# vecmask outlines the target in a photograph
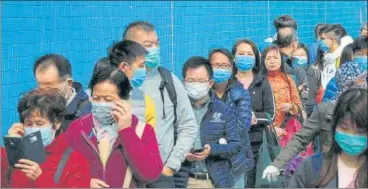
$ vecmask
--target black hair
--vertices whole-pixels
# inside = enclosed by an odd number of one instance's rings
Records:
[[[340,24],[334,24],[340,29],[341,33],[341,38],[345,36],[347,36],[347,32],[345,28]]]
[[[311,60],[309,58],[309,51],[307,46],[303,43],[298,43],[298,49],[302,49],[306,52],[307,60],[307,64],[308,66],[312,63],[310,62]]]
[[[183,78],[187,77],[186,76],[186,73],[188,69],[192,68],[193,69],[200,68],[198,67],[204,66],[207,71],[208,75],[209,75],[209,79],[212,79],[213,77],[213,70],[211,65],[208,59],[207,59],[203,57],[197,56],[193,56],[187,60],[183,66],[182,73]]]
[[[91,88],[91,81],[100,70],[103,70],[111,66],[109,59],[105,57],[104,57],[100,59],[96,62],[96,63],[94,67],[91,79],[88,85],[88,88]]]
[[[47,69],[51,66],[53,65],[54,66],[57,68],[60,80],[63,80],[67,78],[72,76],[71,64],[70,63],[68,59],[61,55],[57,54],[47,54],[43,56],[42,56],[35,61],[33,69],[34,75],[36,75],[36,70],[39,69],[42,71]]]
[[[273,23],[276,30],[277,31],[282,28],[288,27],[295,28],[293,29],[297,30],[297,24],[295,20],[289,15],[282,15],[278,17],[274,20],[274,22]]]
[[[353,125],[350,126],[350,128],[359,132],[368,132],[368,120],[367,101],[368,103],[367,89],[357,88],[351,88],[346,91],[342,93],[338,100],[334,110],[332,121],[332,135],[333,140],[332,145],[329,152],[323,154],[323,164],[320,172],[320,176],[319,180],[315,183],[313,187],[317,187],[319,188],[324,187],[336,176],[337,172],[337,162],[338,156],[342,151],[341,147],[339,146],[334,137],[336,132],[336,128],[340,125],[340,123],[346,119],[349,119]],[[368,188],[367,179],[367,174],[368,148],[361,154],[367,157],[364,162],[358,170],[354,182],[356,188]],[[344,125],[343,127],[348,127],[348,125]]]
[[[348,62],[354,61],[353,60],[353,55],[354,57],[353,48],[354,44],[352,43],[344,47],[344,48],[341,55],[340,60],[340,67],[344,64]]]
[[[329,37],[333,38],[338,42],[336,43],[340,44],[340,41],[343,36],[342,37],[343,32],[342,27],[341,25],[328,25],[328,26],[321,29],[321,34],[323,34],[324,33],[329,35]]]
[[[321,29],[327,26],[328,26],[328,24],[322,23],[318,24],[317,24],[314,30],[315,38],[315,39],[319,38],[317,37],[321,35],[320,34]]]
[[[256,45],[253,41],[246,39],[240,39],[242,40],[238,40],[234,45],[232,49],[232,53],[233,57],[235,57],[238,46],[243,43],[250,45],[252,49],[255,56],[255,64],[252,71],[255,73],[258,73],[260,70],[261,63],[260,62],[260,54],[258,49]]]
[[[129,98],[129,94],[131,90],[132,89],[128,78],[123,72],[116,68],[112,67],[108,67],[108,68],[98,71],[92,78],[90,84],[91,82],[91,95],[93,95],[94,86],[100,83],[108,81],[115,85],[117,87],[118,91],[118,95],[121,99],[126,100],[130,99]]]
[[[277,39],[276,44],[281,48],[287,47],[291,45],[293,42],[298,40],[297,34],[296,30],[290,27],[286,28],[283,28],[283,31],[278,31],[277,35]]]
[[[112,66],[117,67],[123,62],[128,63],[130,66],[135,61],[137,57],[144,56],[148,53],[147,52],[145,48],[137,42],[129,40],[123,40],[113,44],[109,51],[109,59]]]
[[[62,122],[64,117],[63,113],[66,109],[66,100],[58,91],[54,89],[47,90],[41,91],[36,89],[26,93],[20,100],[18,104],[18,112],[21,123],[24,123],[25,119],[31,116],[31,115],[35,110],[39,111],[41,116],[47,118],[52,124],[56,121]]]
[[[227,49],[221,48],[214,48],[216,49],[212,49],[209,53],[208,55],[208,59],[211,63],[211,60],[212,56],[216,53],[220,53],[226,56],[229,60],[230,64],[231,64],[233,69],[232,72],[232,79],[235,79],[236,77],[237,69],[234,62],[234,59],[231,53]]]
[[[368,36],[361,36],[357,38],[356,38],[353,43],[353,52],[355,53],[361,50],[366,49],[368,48]]]
[[[139,29],[144,31],[147,32],[155,31],[155,29],[154,25],[148,22],[144,21],[134,21],[136,22],[132,22],[127,25],[123,34],[123,39],[131,39],[132,35],[132,29]]]

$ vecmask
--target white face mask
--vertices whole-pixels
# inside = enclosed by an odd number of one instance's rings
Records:
[[[203,98],[207,95],[208,95],[209,89],[209,82],[202,83],[198,82],[185,82],[185,84],[186,90],[189,96],[195,100],[199,100]]]

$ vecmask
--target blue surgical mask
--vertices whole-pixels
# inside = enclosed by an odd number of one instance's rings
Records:
[[[305,56],[293,56],[292,61],[292,66],[295,67],[303,67],[303,68],[307,65],[308,61],[308,58]]]
[[[368,57],[366,56],[355,56],[354,58],[354,62],[360,66],[363,70],[363,71],[367,71],[367,63],[368,65],[367,60]]]
[[[153,69],[154,68],[158,67],[160,63],[160,48],[158,47],[153,47],[155,48],[151,48],[147,49],[148,53],[145,58],[145,63],[146,67]]]
[[[133,86],[137,88],[141,87],[145,79],[146,75],[146,69],[144,68],[138,68],[134,70],[134,74],[132,79],[131,80],[132,87]]]
[[[35,132],[40,131],[43,145],[45,147],[49,145],[53,141],[55,136],[54,135],[52,132],[52,124],[51,124],[44,127],[25,127],[25,135],[28,135]]]
[[[330,47],[325,43],[325,40],[321,40],[320,43],[320,49],[324,52],[329,52],[330,51]]]
[[[207,82],[203,83],[197,82],[185,82],[185,87],[189,97],[190,97],[195,100],[199,100],[203,98],[207,95],[208,95],[209,89],[209,83]]]
[[[336,131],[335,135],[335,139],[338,144],[342,149],[344,152],[345,153],[351,156],[357,156],[363,153],[367,148],[367,136],[355,135],[348,134],[340,131]]]
[[[116,122],[112,114],[112,109],[114,105],[113,103],[97,102],[93,102],[92,100],[92,107],[91,111],[94,117],[98,122],[102,128],[105,127],[107,127],[112,125]]]
[[[238,69],[242,72],[251,70],[253,68],[255,64],[255,58],[251,56],[245,55],[239,55],[235,57],[235,63]]]
[[[213,69],[214,79],[216,83],[222,83],[228,80],[229,78],[230,80],[231,74],[232,74],[230,70],[224,69]]]

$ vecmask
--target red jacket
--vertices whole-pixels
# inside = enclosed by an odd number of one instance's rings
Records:
[[[132,119],[132,126],[118,132],[118,137],[113,146],[109,157],[106,164],[106,168],[104,169],[98,154],[97,139],[95,135],[90,135],[93,128],[93,119],[92,114],[89,114],[72,122],[67,131],[66,135],[72,147],[81,152],[89,160],[92,178],[96,178],[104,181],[112,188],[120,188],[123,186],[123,182],[128,164],[131,168],[133,173],[133,178],[129,187],[138,187],[142,184],[153,182],[160,176],[163,168],[163,164],[160,155],[157,141],[155,133],[153,129],[150,125],[146,125],[141,139],[137,137],[135,130],[138,120],[134,115]]]
[[[40,165],[41,170],[42,168],[42,173],[35,182],[27,178],[24,173],[17,169],[13,169],[9,185],[8,187],[13,188],[85,188],[90,187],[90,179],[91,179],[89,170],[88,161],[78,152],[74,150],[71,153],[62,173],[59,184],[54,183],[54,176],[62,156],[65,150],[69,147],[65,137],[61,132],[57,137],[51,144],[46,147],[46,161]],[[5,149],[1,147],[1,182],[1,188],[6,187],[7,181],[6,177],[6,173],[8,168],[8,161],[6,155]]]

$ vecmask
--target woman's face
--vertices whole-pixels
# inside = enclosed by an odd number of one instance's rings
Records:
[[[306,51],[302,48],[298,48],[297,50],[293,52],[292,56],[295,57],[293,56],[302,57],[307,57],[307,55]]]
[[[41,115],[40,111],[37,109],[35,109],[28,117],[24,119],[24,127],[29,128],[42,128],[49,127],[53,124],[57,124],[56,125],[59,123],[51,123],[51,121],[45,116]]]
[[[356,126],[354,123],[353,124],[349,116],[345,116],[347,117],[339,123],[336,128],[337,131],[343,132],[348,134],[353,135],[367,136],[367,131],[360,131],[357,129],[353,129],[357,127]]]
[[[281,56],[279,51],[275,49],[271,49],[273,50],[268,51],[266,56],[265,59],[265,66],[268,72],[269,71],[276,71],[280,69],[282,60],[281,61]]]
[[[250,45],[246,43],[242,43],[238,45],[236,50],[236,54],[235,54],[236,56],[241,55],[245,55],[250,56],[254,58],[255,58],[255,55],[251,46],[252,45]]]
[[[103,102],[107,103],[114,102],[120,100],[120,98],[118,94],[118,90],[117,86],[113,84],[109,81],[104,81],[99,83],[94,86],[92,94],[91,101],[98,102]]]

